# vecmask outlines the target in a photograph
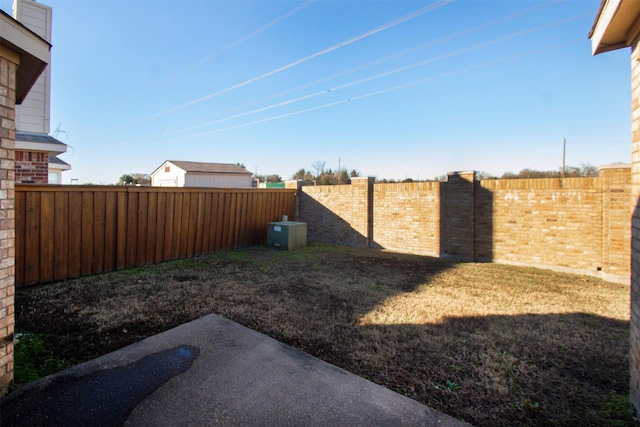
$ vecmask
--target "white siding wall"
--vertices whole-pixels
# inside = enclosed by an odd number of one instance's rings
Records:
[[[152,176],[152,181],[151,185],[158,187],[180,187],[184,186],[184,176],[185,172],[181,169],[171,164],[165,164],[156,171]],[[169,172],[165,172],[165,166],[169,166],[170,169]]]
[[[16,130],[46,134],[50,133],[50,87],[51,75],[50,66],[47,66],[22,104],[16,106]],[[46,41],[51,42],[52,9],[48,6],[29,0],[15,0],[13,6],[13,17]]]
[[[198,187],[221,188],[251,188],[251,175],[225,174],[204,174],[188,173],[186,176],[185,187]]]

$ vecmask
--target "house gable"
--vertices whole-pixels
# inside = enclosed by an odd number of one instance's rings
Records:
[[[152,186],[202,187],[237,188],[247,188],[251,187],[251,179],[252,173],[243,167],[235,164],[217,163],[182,161],[168,160],[152,172]]]

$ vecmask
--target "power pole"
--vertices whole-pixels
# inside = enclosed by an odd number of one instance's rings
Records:
[[[563,151],[562,170],[562,177],[564,180],[565,176],[565,168],[566,150],[566,136],[563,141]]]

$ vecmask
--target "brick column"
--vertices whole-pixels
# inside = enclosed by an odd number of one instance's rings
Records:
[[[351,185],[354,190],[354,194],[357,196],[353,203],[356,204],[361,203],[362,205],[358,218],[362,225],[361,229],[364,231],[366,242],[367,247],[371,246],[373,239],[373,186],[375,181],[375,177],[351,177]]]
[[[19,56],[3,47],[0,51],[0,396],[6,394],[13,379],[13,347],[14,325],[15,253],[14,187],[15,125],[16,74],[19,63]]]
[[[630,257],[631,247],[630,240],[631,230],[629,226],[631,219],[628,207],[631,181],[630,177],[631,171],[629,165],[615,165],[603,166],[599,168],[599,174],[602,191],[602,255],[601,266],[603,279],[614,281],[628,280],[630,276]]]
[[[632,220],[631,263],[631,281],[630,346],[630,371],[631,375],[630,390],[631,403],[636,416],[640,415],[640,205],[640,84],[640,38],[636,38],[632,46],[631,61],[632,103],[632,139],[631,198]]]
[[[300,215],[299,217],[300,207],[300,190],[304,181],[302,180],[289,180],[285,182],[285,188],[290,189],[296,189],[296,193],[294,211],[294,218],[291,219],[294,221],[299,221]]]
[[[474,171],[467,172],[452,172],[448,173],[448,179],[446,188],[447,192],[447,208],[446,212],[447,220],[447,234],[448,238],[446,255],[471,260],[475,257],[474,242],[475,238],[474,227],[474,197],[475,175]]]

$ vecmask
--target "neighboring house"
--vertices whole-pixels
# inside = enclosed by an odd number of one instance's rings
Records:
[[[618,49],[631,47],[631,128],[632,174],[631,178],[632,190],[631,210],[632,214],[631,223],[632,240],[631,244],[630,337],[630,401],[636,418],[640,415],[640,0],[602,0],[599,10],[589,36],[592,42],[592,51],[594,55]],[[592,100],[597,104],[597,99]]]
[[[215,163],[183,161],[171,161],[166,161],[151,174],[151,185],[157,187],[205,187],[228,188],[251,188],[252,184],[252,173],[243,167],[235,164]]]
[[[61,184],[62,180],[62,172],[71,169],[70,165],[57,157],[67,151],[67,145],[49,135],[50,129],[50,114],[51,70],[49,65],[41,75],[21,105],[16,106],[15,118],[15,129],[16,169],[15,178],[17,183]],[[51,42],[52,8],[32,0],[14,0],[12,17],[46,41]]]

